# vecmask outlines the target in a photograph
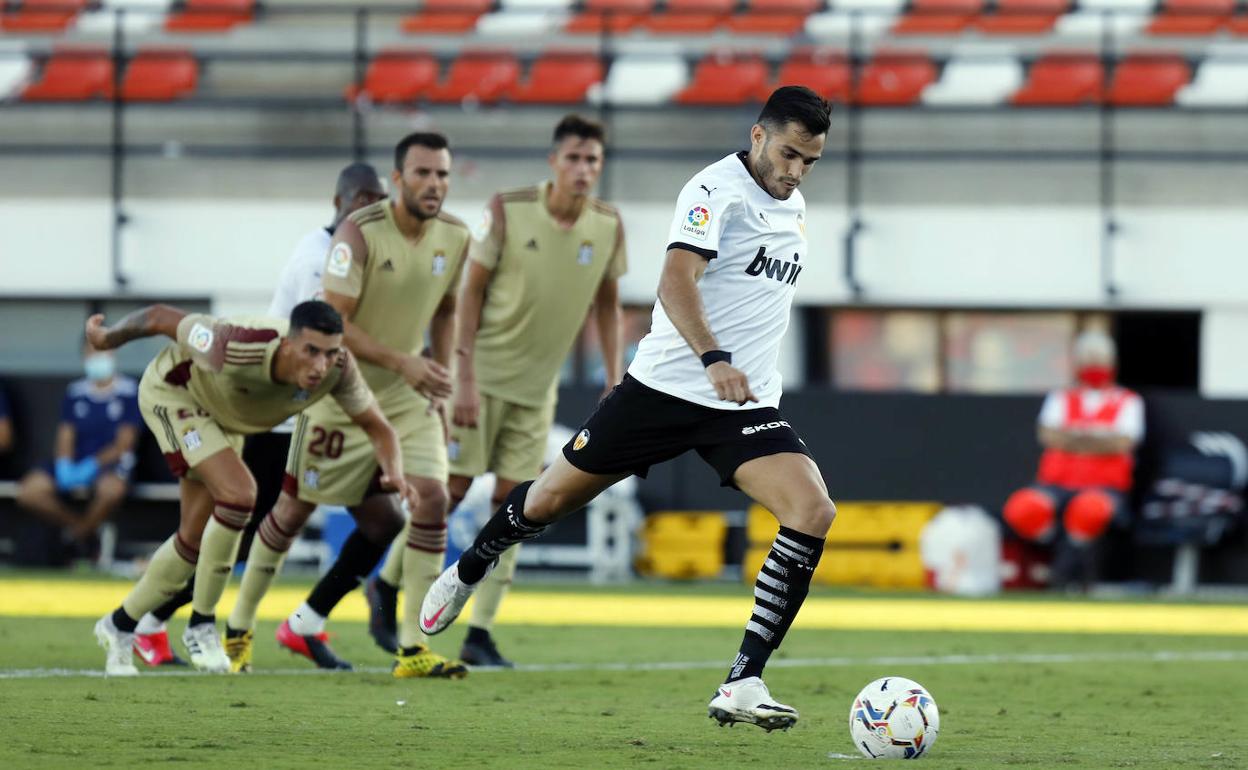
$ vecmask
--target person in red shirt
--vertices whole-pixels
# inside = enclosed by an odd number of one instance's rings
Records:
[[[1074,354],[1076,385],[1049,392],[1038,418],[1038,437],[1043,449],[1035,484],[1016,491],[1006,502],[1003,513],[1005,521],[1021,538],[1055,545],[1051,584],[1058,587],[1080,584],[1086,590],[1095,575],[1095,545],[1124,504],[1133,482],[1134,452],[1144,435],[1144,406],[1139,394],[1115,384],[1116,353],[1113,341],[1106,334],[1090,330],[1076,340]]]

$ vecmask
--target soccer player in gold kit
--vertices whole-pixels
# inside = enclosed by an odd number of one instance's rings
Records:
[[[367,436],[381,470],[382,487],[407,494],[398,439],[379,409],[351,354],[343,348],[343,322],[338,312],[322,301],[297,304],[288,320],[265,318],[218,319],[159,304],[141,309],[109,327],[100,314],[86,321],[87,339],[94,348],[108,351],[137,338],[163,335],[175,340],[147,366],[139,387],[140,410],[181,486],[181,520],[177,532],[158,549],[142,578],[116,611],[100,619],[94,628],[98,641],[107,649],[106,674],[124,676],[137,674],[132,659],[133,634],[139,618],[179,591],[194,571],[193,615],[183,638],[193,666],[218,673],[230,668],[215,627],[214,610],[230,574],[241,533],[253,509],[257,484],[240,457],[244,435],[266,431],[329,396]]]
[[[605,134],[601,124],[570,114],[555,127],[550,157],[551,179],[533,186],[503,191],[492,197],[473,241],[458,301],[454,408],[449,447],[451,464],[450,493],[452,510],[464,498],[474,478],[488,471],[495,473],[494,506],[502,502],[518,483],[540,472],[555,409],[559,373],[590,309],[600,335],[608,390],[621,379],[619,279],[627,269],[623,227],[617,210],[590,195],[603,167]],[[510,666],[491,637],[492,623],[514,575],[518,548],[512,548],[478,591],[461,659],[477,666]],[[381,575],[369,584],[372,632],[381,647],[390,645],[400,566],[397,543]]]
[[[361,373],[376,394],[381,409],[399,433],[408,485],[416,497],[404,550],[404,586],[414,601],[413,618],[424,592],[440,571],[445,552],[448,466],[441,400],[451,394],[449,366],[454,328],[455,290],[468,249],[469,230],[461,221],[441,211],[449,186],[452,159],[445,136],[435,133],[412,133],[397,144],[392,179],[395,196],[356,211],[341,223],[333,238],[323,276],[324,298],[346,318],[345,344],[360,361]],[[377,466],[364,435],[333,404],[323,404],[300,416],[290,453],[284,490],[272,514],[262,523],[248,557],[238,603],[228,621],[226,647],[236,671],[250,668],[251,635],[256,609],[294,539],[317,504],[345,505],[363,525],[359,511],[382,507],[401,517],[396,498],[375,486]],[[278,642],[326,667],[350,667],[330,653],[321,634],[329,608],[304,602],[279,629]],[[463,677],[467,668],[430,650],[415,620],[402,629],[394,674],[398,677]],[[360,579],[371,571],[390,544],[382,540],[371,553],[360,553],[355,573]],[[359,583],[349,578],[333,593],[335,602]],[[428,329],[429,356],[422,355]]]

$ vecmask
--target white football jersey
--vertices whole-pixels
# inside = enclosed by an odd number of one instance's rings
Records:
[[[268,312],[271,317],[288,318],[294,306],[303,301],[322,298],[322,272],[325,266],[333,234],[327,228],[318,228],[304,236],[298,243],[282,272]]]
[[[298,243],[283,269],[267,315],[278,318],[288,318],[295,305],[301,302],[322,297],[322,276],[333,235],[327,228],[322,227],[308,233]],[[275,433],[293,433],[296,417],[292,417],[270,430]]]
[[[781,339],[789,323],[791,302],[807,256],[804,196],[796,189],[787,201],[774,198],[756,182],[745,165],[745,152],[728,156],[702,170],[689,181],[679,195],[667,249],[682,248],[702,255],[709,263],[698,285],[708,323],[722,350],[732,353],[732,365],[744,372],[759,403],[741,406],[718,399],[699,358],[681,336],[659,302],[654,307],[651,331],[641,342],[628,372],[648,387],[697,404],[727,410],[778,407],[782,384],[777,365]]]

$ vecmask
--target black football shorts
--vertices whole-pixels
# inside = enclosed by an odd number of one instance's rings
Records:
[[[573,466],[588,473],[605,475],[630,474],[645,477],[651,466],[674,458],[690,450],[696,451],[719,475],[723,486],[735,487],[732,476],[742,464],[759,457],[788,452],[810,455],[809,449],[775,407],[740,410],[722,410],[695,404],[648,387],[626,374],[621,383],[613,389],[563,449],[564,456]]]

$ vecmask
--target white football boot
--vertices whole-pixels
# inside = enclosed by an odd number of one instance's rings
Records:
[[[231,673],[231,664],[229,658],[223,648],[220,636],[214,623],[202,623],[186,628],[182,638],[183,643],[188,653],[191,665],[198,670],[214,673]]]
[[[776,729],[788,730],[799,720],[799,714],[795,709],[775,701],[771,696],[765,683],[758,677],[750,677],[720,685],[708,708],[708,716],[717,720],[721,726],[742,722],[756,725],[769,732]]]
[[[138,671],[133,662],[132,651],[134,640],[134,633],[117,630],[110,613],[98,620],[93,629],[99,645],[106,650],[105,676],[138,676]]]
[[[458,561],[445,569],[427,591],[422,602],[419,621],[420,630],[427,635],[435,635],[449,627],[460,614],[471,595],[484,579],[472,585],[466,584],[459,578]],[[492,564],[486,572],[487,577],[495,565]]]

